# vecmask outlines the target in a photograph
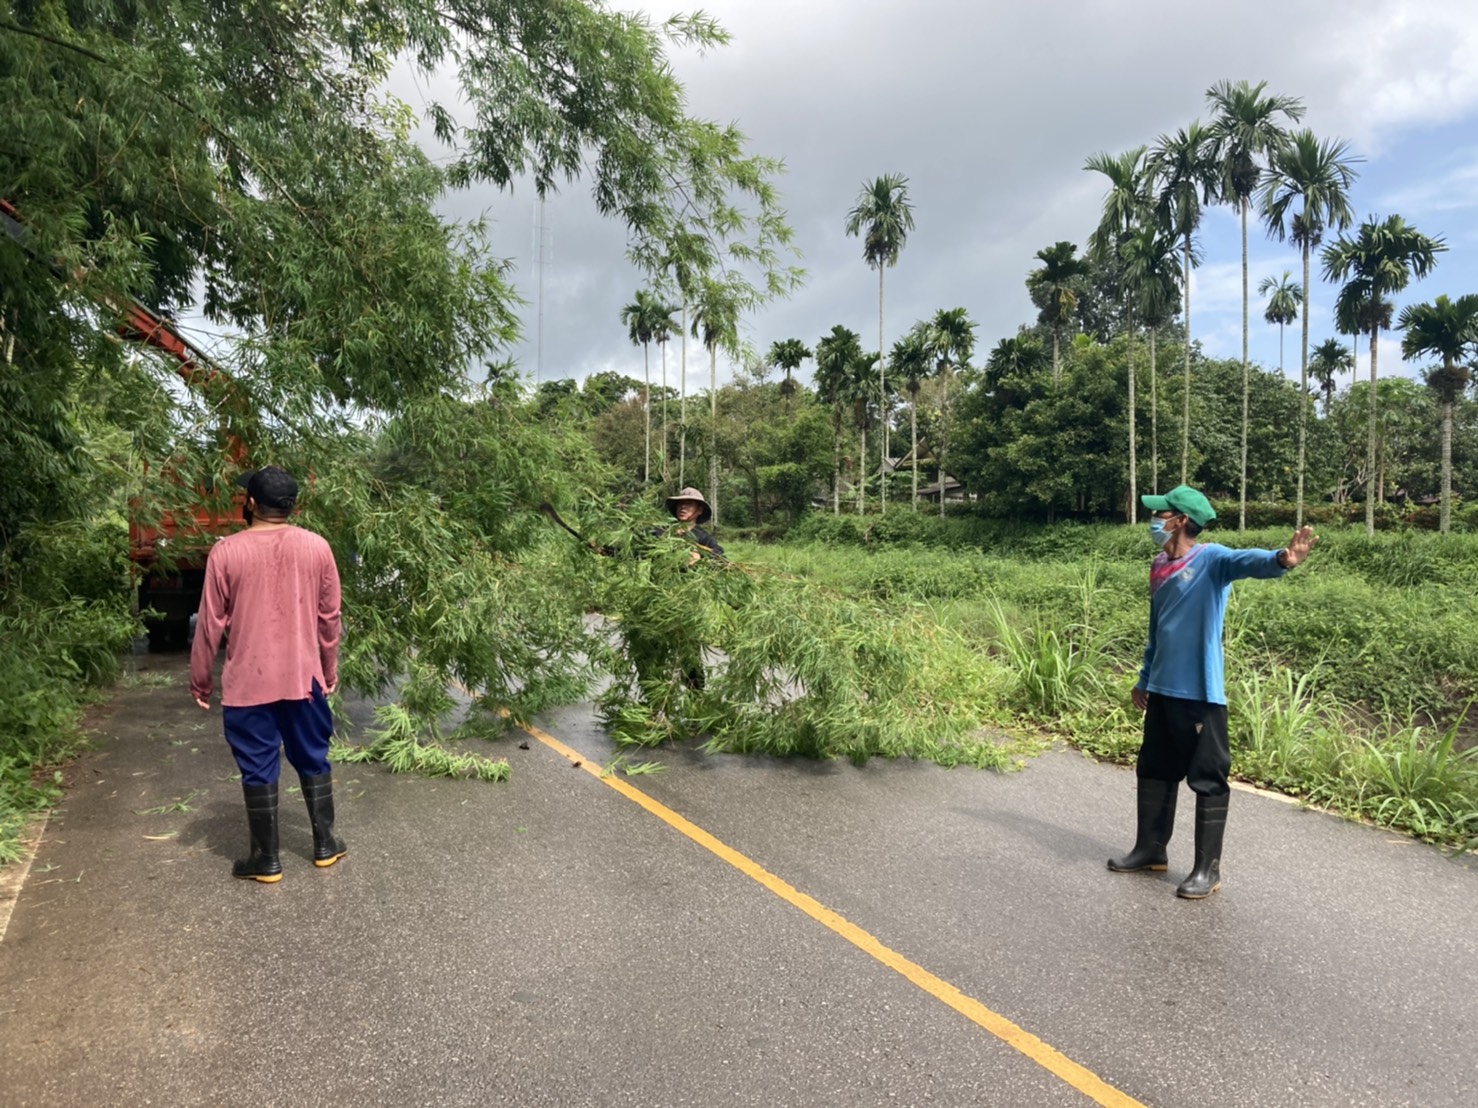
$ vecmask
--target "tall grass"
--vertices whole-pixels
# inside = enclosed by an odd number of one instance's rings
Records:
[[[1456,741],[1466,710],[1452,724],[1436,732],[1410,720],[1398,731],[1381,741],[1364,740],[1354,778],[1360,791],[1350,801],[1373,820],[1386,826],[1401,827],[1425,838],[1466,840],[1478,827],[1478,747],[1458,751]]]
[[[1014,703],[1032,719],[1050,720],[1071,712],[1087,709],[1102,699],[1108,673],[1107,656],[1090,623],[1074,623],[1059,627],[1038,611],[1025,621],[997,595],[983,601],[993,638],[992,645],[1013,677]]]
[[[1245,667],[1229,680],[1229,728],[1234,744],[1233,771],[1247,780],[1292,793],[1304,792],[1310,780],[1324,777],[1337,767],[1337,757],[1332,760],[1321,753],[1326,747],[1322,742],[1331,721],[1340,719],[1339,703],[1318,691],[1313,673],[1298,673],[1284,666],[1269,671]]]
[[[1227,621],[1229,711],[1235,776],[1443,844],[1478,846],[1478,748],[1464,749],[1468,700],[1478,693],[1478,623],[1471,618],[1478,536],[1335,534],[1321,544],[1308,566],[1280,582],[1246,582],[1235,587]],[[855,547],[817,543],[738,547],[733,553],[847,593],[861,593],[897,612],[925,613],[985,659],[1001,705],[1019,725],[1059,734],[1096,756],[1128,761],[1137,753],[1141,717],[1129,703],[1146,629],[1148,541],[1137,529],[1075,525],[1033,530],[975,526],[970,537],[993,539],[990,551],[859,539]],[[1243,536],[1208,534],[1231,545],[1275,547],[1288,538],[1282,529]],[[946,520],[955,539],[968,530],[965,521]],[[1416,551],[1407,567],[1394,564]]]

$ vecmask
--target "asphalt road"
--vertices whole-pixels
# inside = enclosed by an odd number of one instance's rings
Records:
[[[1478,1101],[1473,1049],[1478,1023],[1478,872],[1417,843],[1252,794],[1233,796],[1221,893],[1199,904],[1175,899],[1174,884],[1190,866],[1191,804],[1185,795],[1169,875],[1110,875],[1103,859],[1126,846],[1132,831],[1133,775],[1063,750],[1010,775],[883,761],[860,767],[659,751],[665,773],[617,779],[655,802],[644,806],[586,771],[614,754],[585,711],[567,710],[540,723],[586,766],[533,738],[495,743],[515,771],[507,784],[433,780],[350,766],[335,771],[347,859],[325,872],[311,866],[307,821],[296,793],[283,795],[284,881],[272,887],[230,879],[247,835],[220,723],[189,702],[181,659],[142,660],[176,685],[125,689],[96,720],[98,746],[75,767],[68,799],[49,825],[0,947],[0,1105],[28,1105],[1069,1105],[1119,1101],[1159,1105],[1470,1105]],[[825,926],[654,812],[670,810],[837,917]],[[919,984],[931,979],[964,994],[953,1008]],[[996,1019],[994,1034],[961,1009]]]

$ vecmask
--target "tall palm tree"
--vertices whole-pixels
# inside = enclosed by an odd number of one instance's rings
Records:
[[[1160,329],[1172,319],[1179,299],[1183,272],[1176,242],[1155,224],[1146,224],[1136,229],[1123,245],[1124,279],[1135,309],[1149,333],[1151,403],[1151,486],[1153,492],[1159,493],[1157,337]]]
[[[1086,160],[1084,170],[1101,173],[1109,180],[1109,190],[1103,201],[1100,223],[1089,238],[1089,251],[1096,259],[1110,256],[1119,239],[1144,222],[1147,213],[1153,206],[1147,162],[1148,147],[1142,145],[1118,155],[1097,153]]]
[[[1350,339],[1349,350],[1352,385],[1358,373],[1358,343],[1359,337],[1364,331],[1363,327],[1348,320],[1342,320],[1336,317],[1336,330],[1341,335],[1348,335]]]
[[[701,340],[710,355],[710,385],[709,500],[713,522],[717,526],[719,515],[718,461],[717,446],[717,398],[716,369],[717,351],[720,346],[733,350],[737,345],[739,305],[728,288],[716,281],[706,279],[694,311],[693,336]]]
[[[917,512],[918,488],[918,459],[917,402],[922,380],[933,370],[927,324],[919,323],[893,345],[890,362],[894,376],[903,382],[910,399],[912,477],[912,507]]]
[[[781,394],[788,402],[795,392],[796,387],[792,374],[804,361],[812,356],[812,351],[799,339],[791,338],[773,342],[769,352],[769,361],[785,370],[785,378],[781,385]]]
[[[1291,135],[1273,154],[1268,178],[1264,186],[1261,201],[1262,215],[1270,233],[1281,241],[1289,235],[1300,249],[1303,263],[1300,404],[1299,417],[1296,514],[1297,525],[1302,526],[1304,515],[1304,487],[1307,451],[1310,271],[1311,250],[1321,242],[1325,228],[1344,229],[1354,219],[1347,195],[1357,175],[1352,165],[1360,160],[1349,153],[1347,143],[1337,140],[1321,140],[1309,129],[1302,129]]]
[[[839,516],[840,508],[841,436],[843,414],[850,401],[853,384],[852,368],[861,357],[860,336],[841,325],[835,325],[830,333],[817,342],[815,349],[816,369],[814,379],[818,399],[831,408],[833,429],[833,514]]]
[[[846,232],[850,237],[863,233],[864,257],[868,265],[877,270],[879,281],[879,359],[878,374],[880,409],[883,426],[883,453],[886,458],[888,420],[884,351],[884,268],[895,265],[909,231],[914,229],[913,211],[907,195],[907,178],[898,173],[879,177],[862,187],[856,204],[847,217]],[[884,507],[886,502],[886,480],[880,486],[880,498]]]
[[[678,325],[673,318],[673,313],[678,309],[674,306],[663,302],[652,335],[652,341],[658,344],[661,352],[662,372],[662,402],[661,419],[662,433],[661,456],[661,481],[664,489],[670,489],[669,426],[667,405],[668,393],[666,347]]]
[[[1388,331],[1392,328],[1395,316],[1395,305],[1389,298],[1374,295],[1365,282],[1351,281],[1336,298],[1335,315],[1337,329],[1342,333],[1351,333],[1352,385],[1354,381],[1355,346],[1359,336]],[[1387,427],[1382,415],[1378,433],[1378,455],[1381,462],[1371,476],[1377,503],[1384,501],[1385,448]],[[1377,394],[1377,412],[1380,399]]]
[[[1371,396],[1367,456],[1368,473],[1374,475],[1376,462],[1378,353],[1381,307],[1387,295],[1402,291],[1413,277],[1423,280],[1436,264],[1436,255],[1448,249],[1442,239],[1426,236],[1407,224],[1401,216],[1395,214],[1378,223],[1373,217],[1362,223],[1353,238],[1344,235],[1324,248],[1321,259],[1326,280],[1347,282],[1339,294],[1336,312],[1349,318],[1349,305],[1363,301],[1370,305],[1369,324]],[[1373,485],[1367,488],[1366,507],[1367,533],[1374,535],[1375,489]]]
[[[1117,156],[1100,153],[1088,158],[1084,169],[1104,174],[1109,180],[1109,191],[1104,199],[1099,226],[1089,238],[1089,252],[1097,260],[1118,259],[1120,273],[1126,273],[1130,262],[1125,253],[1136,248],[1136,233],[1152,219],[1148,187],[1149,181],[1145,166],[1147,147],[1139,146]],[[1134,345],[1135,331],[1135,296],[1127,275],[1122,281],[1125,304],[1128,411],[1128,466],[1129,481],[1127,518],[1131,525],[1137,522],[1138,499],[1137,448],[1136,366]]]
[[[1053,338],[1053,384],[1060,383],[1060,335],[1063,324],[1072,318],[1077,308],[1077,289],[1088,268],[1086,260],[1076,256],[1077,245],[1067,241],[1060,241],[1053,245],[1038,251],[1035,256],[1043,265],[1029,273],[1026,284],[1034,303],[1040,308],[1039,321],[1051,325]]]
[[[1466,361],[1478,346],[1478,295],[1465,295],[1454,301],[1444,294],[1437,297],[1435,302],[1407,306],[1400,314],[1399,326],[1405,333],[1401,350],[1407,359],[1432,354],[1442,359],[1442,366],[1428,371],[1427,380],[1438,396],[1442,409],[1441,481],[1440,532],[1449,532],[1451,511],[1451,451],[1454,402],[1467,386],[1470,371]]]
[[[1222,179],[1218,191],[1222,199],[1238,209],[1241,227],[1242,297],[1242,355],[1243,367],[1239,531],[1245,530],[1250,387],[1248,261],[1247,225],[1250,201],[1257,188],[1267,159],[1287,140],[1287,131],[1278,118],[1297,123],[1305,113],[1302,102],[1294,97],[1265,95],[1266,81],[1253,85],[1246,81],[1221,81],[1207,89],[1206,98],[1215,115],[1211,127],[1213,154],[1220,167]]]
[[[643,485],[650,484],[651,426],[649,347],[666,314],[665,306],[656,294],[648,290],[638,290],[634,301],[621,309],[621,320],[628,328],[628,334],[632,344],[641,346],[643,350],[645,383],[643,401],[645,431]]]
[[[852,409],[854,424],[859,436],[857,475],[857,515],[865,515],[865,488],[868,477],[867,430],[871,417],[869,403],[872,398],[873,367],[879,359],[879,354],[859,352],[850,368]]]
[[[1352,353],[1336,338],[1330,338],[1312,350],[1310,361],[1310,374],[1319,384],[1324,396],[1324,414],[1327,419],[1337,387],[1337,379],[1340,374],[1353,372],[1354,365]]]
[[[1356,350],[1359,337],[1376,331],[1387,332],[1392,328],[1395,317],[1395,305],[1389,298],[1373,296],[1365,283],[1353,282],[1341,291],[1345,294],[1336,298],[1335,317],[1337,330],[1342,334],[1351,334],[1351,372],[1353,385],[1357,369]],[[1377,497],[1377,502],[1384,496],[1382,491]]]
[[[1197,120],[1172,135],[1161,135],[1150,155],[1150,167],[1155,180],[1156,210],[1162,228],[1182,243],[1185,344],[1184,355],[1183,424],[1181,460],[1181,484],[1189,480],[1190,370],[1191,347],[1190,272],[1196,262],[1192,239],[1199,226],[1205,206],[1217,198],[1221,179],[1220,169],[1215,157],[1212,132]]]
[[[1265,321],[1280,326],[1280,375],[1284,369],[1284,329],[1287,324],[1297,321],[1303,298],[1303,287],[1297,282],[1292,281],[1290,272],[1285,269],[1281,279],[1266,276],[1258,285],[1258,295],[1270,297],[1264,312]]]
[[[976,324],[969,316],[964,307],[938,311],[927,327],[931,352],[936,361],[942,381],[940,442],[938,450],[939,494],[939,516],[944,516],[946,466],[949,431],[949,381],[953,369],[968,364],[974,350]]]

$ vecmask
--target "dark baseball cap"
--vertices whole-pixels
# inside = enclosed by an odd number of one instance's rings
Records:
[[[1199,491],[1186,485],[1180,485],[1163,495],[1144,495],[1140,498],[1143,505],[1152,512],[1170,511],[1182,514],[1189,518],[1199,527],[1204,527],[1216,518],[1216,513],[1207,498]]]
[[[247,491],[248,496],[256,502],[259,507],[271,510],[289,511],[294,507],[299,488],[294,477],[283,468],[275,466],[265,466],[258,470],[245,472],[238,476],[236,483]]]

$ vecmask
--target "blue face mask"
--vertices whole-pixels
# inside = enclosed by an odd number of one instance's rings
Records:
[[[1174,533],[1165,531],[1165,520],[1153,517],[1150,521],[1150,534],[1153,542],[1159,547],[1165,547]]]

